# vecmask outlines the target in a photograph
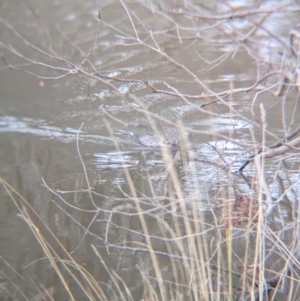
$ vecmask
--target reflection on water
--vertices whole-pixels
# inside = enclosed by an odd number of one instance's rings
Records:
[[[299,124],[298,77],[298,4],[291,3],[284,5],[265,0],[259,8],[254,1],[203,2],[186,4],[161,1],[105,1],[95,8],[95,2],[36,1],[17,10],[14,2],[0,4],[1,53],[3,57],[0,73],[1,102],[0,107],[0,159],[2,180],[0,210],[0,253],[1,257],[0,300],[216,300],[227,300],[234,281],[247,292],[251,287],[250,271],[253,264],[266,279],[273,277],[289,259],[294,270],[284,271],[297,281],[297,268],[291,261],[298,247],[299,157],[297,145],[287,154],[264,160],[252,160],[242,175],[235,173],[243,162],[266,146],[281,139]],[[228,277],[232,262],[242,265],[241,273],[246,275],[244,284],[233,272],[233,280]],[[275,290],[276,300],[281,300],[282,292]],[[248,15],[238,9],[250,9],[254,8]]]

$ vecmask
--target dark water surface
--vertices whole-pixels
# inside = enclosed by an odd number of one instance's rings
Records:
[[[300,117],[298,90],[292,87],[285,96],[275,96],[278,85],[273,86],[274,78],[263,81],[252,90],[212,97],[210,94],[253,86],[259,74],[281,70],[285,49],[279,40],[288,44],[289,33],[299,20],[299,11],[291,11],[300,5],[291,1],[287,6],[292,10],[271,15],[263,23],[259,15],[251,20],[252,24],[262,22],[262,26],[246,40],[242,40],[251,28],[247,17],[219,22],[168,13],[168,9],[178,10],[183,3],[146,2],[92,1],[58,1],[8,1],[0,4],[1,55],[0,72],[0,155],[1,177],[27,200],[36,213],[27,208],[33,221],[58,253],[52,253],[53,258],[64,257],[64,253],[45,226],[49,228],[78,263],[85,267],[98,282],[112,287],[111,279],[90,245],[96,245],[103,259],[112,270],[118,270],[124,278],[135,300],[142,300],[141,280],[135,265],[146,265],[142,256],[106,248],[105,241],[124,248],[129,240],[144,243],[138,217],[113,212],[133,212],[126,205],[132,192],[126,171],[129,172],[138,196],[147,202],[159,202],[169,195],[170,172],[168,163],[175,167],[183,196],[187,203],[194,203],[209,224],[212,217],[211,208],[218,207],[228,195],[228,186],[251,196],[257,190],[250,184],[257,171],[251,163],[245,171],[246,179],[234,173],[252,150],[247,147],[263,140],[265,131],[268,145],[299,125]],[[14,195],[16,202],[2,186],[0,192],[1,197],[0,208],[0,247],[2,280],[1,300],[45,300],[38,296],[49,294],[45,299],[66,300],[67,293],[37,240],[33,230],[19,213],[25,209],[20,196]],[[270,177],[270,192],[275,199],[282,194],[279,183],[270,176],[277,172],[286,186],[293,185],[293,193],[286,195],[296,203],[299,201],[299,149],[295,149],[285,160],[283,170],[279,167],[282,161],[275,159],[266,162],[266,178]],[[221,4],[211,1],[209,9],[224,13],[231,9],[258,7],[256,2],[231,1]],[[78,287],[73,278],[69,283],[76,300],[89,299]],[[291,221],[292,208],[283,209],[280,222],[287,223]],[[154,250],[166,251],[161,241],[153,238]],[[151,11],[152,4],[165,6],[165,12],[155,13]],[[261,7],[269,8],[280,4],[276,1],[264,1]],[[107,300],[116,300],[110,289],[106,288]],[[135,31],[122,3],[130,10]],[[160,267],[168,267],[168,262],[162,257]],[[150,232],[154,238],[158,231],[154,225]],[[263,107],[266,123],[261,127]],[[168,159],[162,149],[170,150]],[[170,93],[159,93],[162,89]]]

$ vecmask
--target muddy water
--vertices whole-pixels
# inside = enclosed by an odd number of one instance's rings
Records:
[[[216,43],[209,45],[201,40],[184,39],[193,29],[188,19],[175,15],[174,19],[183,28],[177,34],[166,19],[160,23],[162,16],[153,14],[147,7],[152,3],[138,4],[130,3],[128,7],[142,19],[146,28],[152,28],[153,32],[169,28],[170,34],[155,34],[155,40],[145,34],[143,27],[136,27],[142,42],[130,41],[125,34],[133,34],[131,23],[121,2],[84,2],[38,1],[21,5],[17,0],[1,4],[1,50],[3,57],[0,74],[0,153],[1,177],[28,201],[37,214],[31,212],[30,216],[46,237],[59,250],[57,243],[45,228],[44,222],[66,248],[100,282],[109,282],[109,278],[90,247],[91,243],[99,246],[103,259],[111,264],[110,268],[127,271],[131,276],[127,283],[137,301],[141,296],[141,283],[134,266],[141,263],[140,257],[122,258],[123,254],[108,251],[103,243],[107,234],[111,243],[121,246],[126,241],[143,239],[132,232],[129,236],[124,229],[138,229],[138,219],[119,214],[113,222],[120,225],[108,231],[106,225],[113,207],[120,206],[131,192],[124,169],[128,169],[139,197],[164,198],[167,194],[167,186],[170,175],[166,167],[166,160],[160,146],[170,149],[170,159],[178,174],[183,195],[188,200],[198,201],[199,210],[205,212],[210,206],[208,199],[220,200],[218,190],[233,180],[237,188],[246,193],[250,191],[248,183],[238,175],[227,176],[238,168],[245,157],[245,145],[261,138],[260,103],[264,105],[267,130],[279,137],[286,131],[292,119],[295,127],[300,121],[296,91],[291,91],[285,99],[277,98],[271,93],[242,92],[220,99],[201,96],[212,91],[216,93],[230,89],[251,86],[256,80],[258,68],[251,52],[257,52],[264,63],[262,70],[278,62],[273,60],[283,48],[262,30],[256,33],[257,41],[263,41],[260,47],[250,45],[247,52],[229,39],[220,46]],[[20,196],[15,196],[16,204],[6,190],[1,188],[1,238],[0,253],[2,257],[4,296],[8,291],[19,300],[23,298],[20,290],[31,300],[38,295],[34,283],[45,288],[57,300],[65,300],[66,294],[28,225],[19,215]],[[284,39],[298,18],[290,13],[291,24],[287,24],[281,16],[275,20],[271,18],[264,24],[268,28],[278,28],[277,33]],[[209,38],[219,40],[231,35],[234,29],[246,25],[237,20],[233,27],[226,26],[219,32],[209,31]],[[297,180],[298,161],[291,157],[287,168],[294,171],[290,180]],[[229,51],[233,52],[214,68],[208,68],[207,61],[213,62]],[[78,295],[79,300],[86,298],[71,280],[70,285]],[[220,8],[217,3],[212,3],[212,8],[226,11],[226,6]],[[163,249],[160,242],[153,240],[156,250]],[[247,177],[253,175],[253,166],[248,166]],[[267,136],[268,144],[275,140],[275,136]],[[90,186],[95,193],[92,197],[87,190]],[[107,296],[113,299],[111,291],[107,290]],[[197,84],[191,73],[199,77]],[[184,95],[199,95],[191,99]],[[143,41],[153,48],[141,45]],[[161,89],[170,93],[158,93]],[[275,184],[272,193],[277,193]],[[94,235],[85,235],[89,231]],[[225,138],[232,137],[232,142]]]

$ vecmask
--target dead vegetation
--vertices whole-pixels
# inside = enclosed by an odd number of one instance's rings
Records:
[[[94,34],[85,43],[71,39],[71,35],[58,28],[61,41],[76,50],[76,58],[60,54],[49,31],[47,36],[53,43],[32,44],[27,36],[1,16],[0,21],[3,32],[13,34],[13,41],[1,40],[2,56],[2,72],[16,71],[27,73],[41,80],[61,80],[68,77],[83,79],[87,88],[87,105],[90,111],[99,114],[101,121],[97,130],[108,138],[116,151],[121,168],[115,196],[101,193],[95,174],[87,168],[79,148],[84,138],[82,123],[77,135],[77,150],[82,164],[83,176],[74,190],[64,191],[54,188],[42,178],[43,184],[51,194],[51,201],[58,212],[51,226],[44,222],[36,208],[1,178],[1,184],[18,210],[19,216],[30,229],[43,253],[43,258],[37,258],[23,269],[34,272],[21,273],[3,258],[4,300],[16,299],[21,300],[196,300],[299,300],[299,175],[299,74],[300,36],[298,19],[300,7],[298,2],[253,1],[251,5],[237,7],[224,2],[205,7],[192,1],[175,2],[127,1],[120,0],[102,3],[92,20]],[[141,147],[137,165],[132,169],[125,151],[128,135]],[[56,279],[48,284],[34,280],[35,265],[50,272],[45,279]],[[161,166],[147,164],[149,150],[158,154]],[[17,49],[13,42],[16,38],[27,49]],[[82,263],[80,254],[88,252],[90,260]],[[68,236],[77,238],[76,242],[65,246]],[[278,111],[278,120],[274,121],[272,110],[274,105]],[[271,26],[272,22],[282,27],[281,33]],[[46,29],[42,25],[36,34],[43,35]],[[35,23],[40,19],[31,11]],[[12,57],[17,57],[19,63],[13,63]],[[283,20],[291,20],[287,26]]]

